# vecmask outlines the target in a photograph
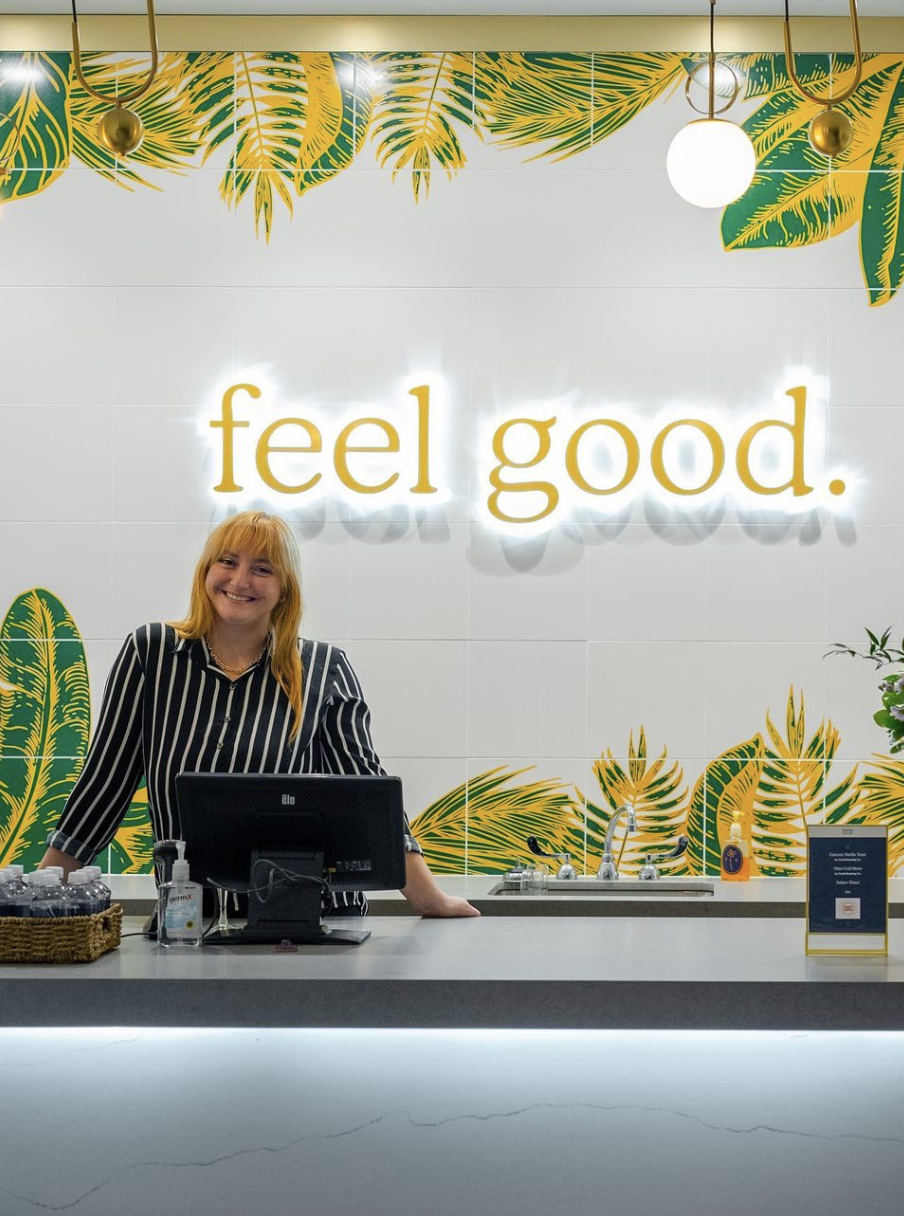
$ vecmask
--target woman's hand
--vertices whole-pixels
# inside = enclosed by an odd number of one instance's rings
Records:
[[[464,899],[451,896],[441,890],[421,854],[406,853],[406,884],[402,891],[415,913],[425,918],[456,918],[479,917],[481,913]]]

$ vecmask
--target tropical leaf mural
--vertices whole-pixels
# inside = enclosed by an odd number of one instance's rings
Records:
[[[409,177],[415,201],[426,201],[435,170],[452,177],[466,165],[468,138],[485,140],[504,154],[513,150],[557,162],[580,155],[629,123],[650,105],[668,99],[699,59],[676,52],[593,53],[397,51],[377,54],[262,52],[167,53],[150,93],[136,105],[147,129],[143,146],[126,161],[114,161],[98,142],[95,123],[104,106],[86,94],[73,72],[70,54],[33,52],[0,54],[0,106],[18,125],[0,126],[0,161],[8,159],[11,172],[0,184],[0,203],[22,200],[49,187],[74,160],[121,186],[154,185],[144,171],[176,173],[229,149],[219,194],[232,210],[250,196],[255,232],[269,242],[278,205],[292,216],[296,200],[315,186],[331,182],[354,163],[369,140],[378,165],[392,169],[392,178]],[[855,140],[831,163],[810,148],[806,129],[818,108],[792,86],[783,54],[737,54],[729,60],[743,81],[743,99],[758,106],[743,122],[755,145],[759,168],[749,191],[722,213],[721,236],[726,251],[792,249],[825,241],[859,224],[861,266],[871,305],[886,304],[900,288],[904,268],[904,54],[865,55],[863,80],[841,108],[853,122]],[[797,72],[806,87],[821,96],[844,89],[854,72],[852,55],[797,56]],[[134,58],[98,53],[84,57],[89,80],[105,92],[141,76],[144,63]]]
[[[593,870],[604,850],[605,837],[612,814],[625,804],[635,810],[637,832],[628,835],[624,818],[619,821],[613,836],[613,853],[620,871],[631,873],[641,865],[648,853],[660,856],[674,848],[683,830],[688,791],[680,765],[676,762],[668,763],[666,748],[652,764],[647,759],[646,733],[641,725],[636,746],[632,730],[628,742],[626,767],[609,750],[594,763],[593,770],[606,806],[602,808],[587,799],[587,853]],[[681,859],[662,865],[662,873],[679,873],[684,868]]]
[[[111,845],[110,870],[115,873],[130,874],[152,873],[154,869],[152,853],[154,844],[154,838],[149,816],[146,785],[143,780]]]
[[[433,168],[443,170],[449,179],[464,166],[466,158],[457,128],[476,131],[473,55],[457,53],[404,53],[374,56],[374,70],[382,86],[374,108],[372,133],[380,166],[392,166],[393,178],[409,170],[415,203],[428,196]]]
[[[496,767],[456,787],[428,806],[412,823],[412,829],[432,870],[439,874],[461,873],[467,861],[467,873],[498,874],[529,855],[525,842],[528,835],[536,835],[553,852],[569,852],[582,863],[584,850],[584,828],[582,811],[571,788],[557,780],[512,784],[530,769],[512,770]]]
[[[89,687],[84,649],[74,621],[59,600],[47,591],[36,587],[15,598],[0,628],[0,822],[0,866],[14,862],[33,869],[44,853],[46,834],[55,826],[86,754],[90,723]]]

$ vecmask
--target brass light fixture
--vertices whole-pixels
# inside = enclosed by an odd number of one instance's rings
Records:
[[[853,81],[846,90],[834,97],[822,98],[808,91],[801,82],[795,70],[790,27],[789,0],[785,0],[784,39],[787,67],[791,80],[803,97],[815,104],[826,107],[812,119],[809,128],[809,141],[814,150],[830,158],[844,152],[851,143],[853,136],[853,127],[848,117],[836,108],[850,98],[858,86],[862,76],[863,61],[856,0],[849,0],[855,61],[855,72]]]
[[[150,88],[156,76],[158,65],[158,51],[153,0],[147,0],[151,63],[147,81],[131,93],[121,97],[117,89],[114,99],[114,107],[102,115],[97,126],[98,137],[103,145],[115,156],[124,157],[137,150],[141,143],[144,131],[143,124],[139,116],[127,107],[140,99]],[[77,77],[85,90],[93,97],[102,102],[110,100],[90,85],[82,69],[78,19],[75,0],[72,0],[73,21],[72,26],[74,65]]]
[[[750,185],[756,169],[756,155],[751,141],[744,129],[729,120],[718,117],[734,103],[740,93],[740,82],[734,69],[727,62],[719,65],[731,79],[732,85],[727,100],[716,108],[716,80],[717,62],[714,46],[715,0],[710,0],[709,27],[709,51],[705,59],[689,72],[685,86],[685,96],[692,109],[706,116],[688,123],[675,135],[668,150],[666,166],[670,182],[678,194],[686,201],[701,207],[723,207],[740,197]],[[694,103],[691,88],[698,73],[708,66],[707,106],[704,111]]]
[[[21,141],[21,130],[18,125],[8,113],[0,111],[0,128],[8,123],[12,127],[15,137],[11,151],[0,159],[0,190],[11,177],[13,159]],[[5,145],[5,140],[0,143],[0,149]]]

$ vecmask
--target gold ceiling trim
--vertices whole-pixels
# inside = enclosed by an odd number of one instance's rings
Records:
[[[708,22],[701,18],[549,17],[398,17],[160,16],[158,22],[160,51],[215,50],[305,50],[309,51],[466,50],[626,51],[695,50],[708,46]],[[0,22],[0,50],[70,50],[70,17],[59,15],[5,15]],[[720,20],[720,51],[784,51],[781,13],[772,18],[724,18]],[[121,16],[92,16],[86,27],[89,43],[84,50],[136,51],[147,43],[145,16]],[[848,18],[800,18],[795,25],[795,44],[799,52],[836,50],[849,42]],[[904,17],[861,19],[865,51],[904,51]]]

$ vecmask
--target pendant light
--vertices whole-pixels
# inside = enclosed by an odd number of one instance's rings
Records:
[[[693,120],[680,130],[672,141],[667,154],[667,172],[672,186],[683,199],[697,206],[711,208],[723,207],[740,197],[750,185],[756,168],[756,156],[751,140],[742,128],[729,120],[716,117],[734,104],[740,90],[738,76],[728,64],[721,65],[731,75],[732,87],[728,100],[716,110],[715,103],[716,58],[714,48],[714,22],[715,0],[710,0],[710,49],[706,60],[698,65],[689,73],[685,87],[686,98],[693,109],[706,114],[705,118]],[[708,65],[708,110],[702,111],[692,100],[691,87],[697,74]]]
[[[137,150],[143,138],[144,128],[140,117],[126,106],[131,105],[147,93],[156,77],[158,62],[158,53],[153,0],[147,0],[151,63],[147,80],[130,94],[120,97],[117,88],[112,109],[103,114],[98,123],[97,134],[102,144],[115,156],[123,157]],[[104,102],[110,100],[91,86],[84,75],[81,59],[78,19],[75,0],[72,0],[73,20],[72,24],[73,56],[75,72],[83,88],[95,99]]]
[[[801,82],[795,70],[794,57],[791,41],[789,0],[785,0],[784,39],[787,69],[794,86],[805,99],[824,108],[811,120],[808,133],[809,141],[814,150],[830,158],[846,150],[853,138],[853,127],[847,116],[835,108],[850,98],[858,86],[862,76],[863,61],[856,0],[849,0],[855,61],[854,79],[845,91],[833,97],[821,98],[807,90]]]

